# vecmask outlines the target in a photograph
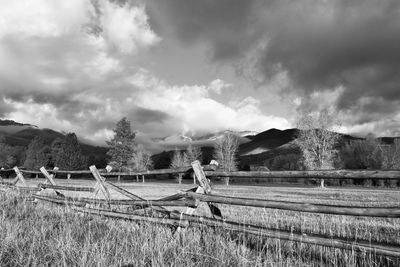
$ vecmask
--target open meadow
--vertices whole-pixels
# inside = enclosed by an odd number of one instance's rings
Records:
[[[353,266],[400,266],[400,260],[370,254],[275,239],[263,239],[257,236],[230,233],[220,228],[188,228],[178,232],[170,227],[142,222],[125,221],[80,214],[62,206],[41,202],[36,204],[23,199],[20,194],[4,188],[0,193],[0,266],[168,266]],[[260,225],[268,228],[288,230],[294,232],[311,233],[343,238],[350,241],[357,240],[384,242],[400,247],[400,219],[361,217],[321,214],[270,209],[222,205],[218,205],[224,217],[229,220]],[[281,200],[356,206],[396,206],[400,201],[400,192],[396,190],[383,190],[348,188],[280,187],[233,185],[229,186],[214,184],[213,193],[227,196]],[[155,199],[167,196],[194,187],[189,183],[179,185],[173,182],[160,182],[150,181],[145,183],[127,182],[123,181],[118,185],[137,195],[147,199]],[[58,185],[94,186],[95,180],[70,180],[56,179]],[[199,215],[210,216],[210,212],[206,204],[201,204],[194,214]],[[29,186],[44,182],[44,179],[27,179]],[[117,192],[110,190],[113,199],[124,198]],[[66,192],[67,196],[82,196],[89,193],[80,193]]]

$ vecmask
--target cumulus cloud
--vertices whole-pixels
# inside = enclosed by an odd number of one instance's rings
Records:
[[[144,7],[125,4],[121,5],[104,1],[89,1],[73,0],[60,3],[48,0],[31,1],[19,0],[8,3],[0,2],[0,77],[1,87],[0,110],[2,116],[33,123],[45,127],[54,128],[66,131],[75,131],[87,137],[97,136],[99,141],[118,119],[128,113],[128,107],[119,109],[118,97],[125,98],[134,94],[134,90],[124,79],[136,70],[136,66],[126,66],[121,59],[126,53],[135,54],[140,50],[154,45],[161,39],[150,29]],[[117,32],[115,28],[118,23],[121,27]],[[143,116],[139,109],[139,117]],[[135,105],[130,106],[135,109]]]
[[[288,126],[287,119],[264,115],[260,110],[261,103],[254,98],[235,99],[228,103],[232,95],[227,93],[222,102],[213,98],[228,92],[234,85],[229,82],[217,77],[203,84],[171,84],[167,81],[159,78],[149,70],[133,62],[138,53],[158,44],[162,39],[151,26],[144,5],[130,2],[86,1],[69,1],[61,6],[50,0],[40,0],[36,2],[24,0],[18,0],[9,5],[0,6],[0,81],[2,85],[0,103],[1,115],[15,120],[64,131],[74,131],[83,139],[101,144],[112,135],[112,129],[117,121],[126,115],[132,122],[133,127],[138,133],[138,140],[154,148],[151,138],[163,137],[184,131],[205,132],[229,129],[236,130],[264,130],[271,127],[284,128]],[[131,60],[125,60],[129,54]]]
[[[123,5],[122,7],[104,0],[102,3],[103,8],[101,18],[101,24],[105,38],[115,47],[121,52],[127,54],[137,52],[138,48],[152,45],[160,41],[160,37],[156,35],[154,31],[152,31],[148,23],[148,19],[143,6],[134,6],[130,8],[127,8],[127,4]]]
[[[138,75],[132,77],[131,83],[141,87],[141,91],[135,97],[141,105],[146,108],[158,107],[159,110],[175,118],[179,130],[184,132],[189,129],[192,132],[203,132],[216,131],[228,129],[237,130],[250,130],[261,131],[272,127],[284,129],[290,126],[289,122],[285,119],[280,117],[263,115],[260,109],[260,102],[251,97],[225,104],[214,100],[209,94],[215,90],[215,87],[227,87],[226,83],[219,79],[211,81],[209,85],[184,85],[182,86],[170,85],[165,81],[158,80],[150,74],[142,70]]]

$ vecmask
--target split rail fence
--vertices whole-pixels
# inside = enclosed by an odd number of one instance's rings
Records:
[[[100,172],[95,166],[91,166],[88,171],[56,171],[47,170],[43,167],[38,171],[21,170],[17,167],[12,168],[17,177],[9,181],[1,178],[0,183],[3,187],[24,192],[28,198],[36,202],[40,200],[67,206],[71,209],[79,212],[135,221],[144,221],[172,226],[178,230],[189,226],[200,227],[205,226],[225,229],[229,231],[254,235],[265,238],[274,238],[329,247],[373,253],[379,255],[400,258],[400,246],[396,244],[346,240],[338,237],[334,238],[320,235],[268,228],[253,224],[244,224],[228,220],[224,217],[218,204],[286,210],[312,213],[331,214],[349,216],[381,217],[388,218],[400,218],[400,205],[384,207],[343,206],[324,204],[314,204],[301,202],[268,200],[251,198],[241,198],[217,195],[213,194],[209,178],[218,177],[284,178],[354,179],[400,179],[400,171],[347,171],[343,170],[331,171],[298,171],[224,172],[216,171],[214,166],[201,166],[199,161],[194,161],[190,167],[172,170],[160,170],[138,173],[139,172],[120,173]],[[163,174],[180,174],[193,170],[196,181],[196,186],[186,191],[162,198],[153,200],[145,199],[117,185],[106,180],[106,176],[139,176]],[[94,187],[85,187],[57,185],[54,178],[55,173],[74,174],[91,174],[97,182]],[[28,187],[24,174],[42,174],[46,179],[46,183],[42,183],[35,187]],[[193,214],[201,202],[207,203],[212,217],[200,217]],[[70,191],[74,191],[91,193],[93,197],[78,197],[64,196]],[[123,195],[127,199],[111,199],[111,189]],[[164,207],[185,207],[184,212]]]

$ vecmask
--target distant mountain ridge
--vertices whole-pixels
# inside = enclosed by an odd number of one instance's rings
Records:
[[[152,158],[156,161],[154,164],[156,168],[164,168],[168,167],[168,158],[172,157],[174,148],[185,150],[189,143],[202,147],[204,162],[208,161],[213,158],[213,145],[215,141],[226,133],[231,133],[237,135],[240,140],[240,144],[238,154],[241,166],[262,165],[280,155],[295,154],[301,153],[294,142],[298,135],[300,130],[294,128],[285,130],[271,129],[259,133],[248,131],[242,131],[238,132],[227,130],[214,133],[190,136],[180,135],[175,135],[163,138],[153,140],[164,147],[164,152],[154,154]],[[35,136],[42,135],[49,146],[56,138],[63,138],[66,134],[50,129],[42,129],[30,124],[21,123],[10,120],[0,120],[0,135],[5,136],[5,142],[9,145],[27,147],[31,141]],[[100,146],[94,146],[86,143],[80,142],[84,155],[98,159],[105,163],[107,158],[106,153],[109,148]],[[341,142],[338,146],[343,145],[346,141],[362,139],[345,134],[341,134]],[[378,140],[385,144],[391,144],[400,137],[379,137]]]
[[[19,146],[27,148],[31,141],[37,136],[41,135],[44,139],[46,144],[49,145],[57,138],[64,138],[65,134],[51,129],[44,128],[42,129],[34,125],[16,122],[12,120],[0,120],[0,135],[4,135],[5,143],[11,146]],[[88,157],[91,158],[93,163],[99,162],[103,166],[106,160],[108,148],[99,146],[95,146],[88,144],[80,142],[83,154]]]
[[[0,126],[12,126],[10,125],[17,126],[29,126],[36,127],[36,128],[38,127],[30,124],[28,124],[16,122],[13,120],[3,119],[5,120],[1,119],[0,120]]]

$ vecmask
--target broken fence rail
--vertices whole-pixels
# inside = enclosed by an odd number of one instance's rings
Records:
[[[58,203],[67,203],[72,204],[76,203],[81,204],[106,204],[110,205],[133,206],[149,207],[154,206],[189,206],[194,207],[196,203],[194,199],[170,200],[165,201],[163,200],[143,200],[121,199],[120,200],[114,199],[109,200],[103,199],[89,198],[63,197],[47,196],[43,195],[33,194],[32,197],[42,200]]]

